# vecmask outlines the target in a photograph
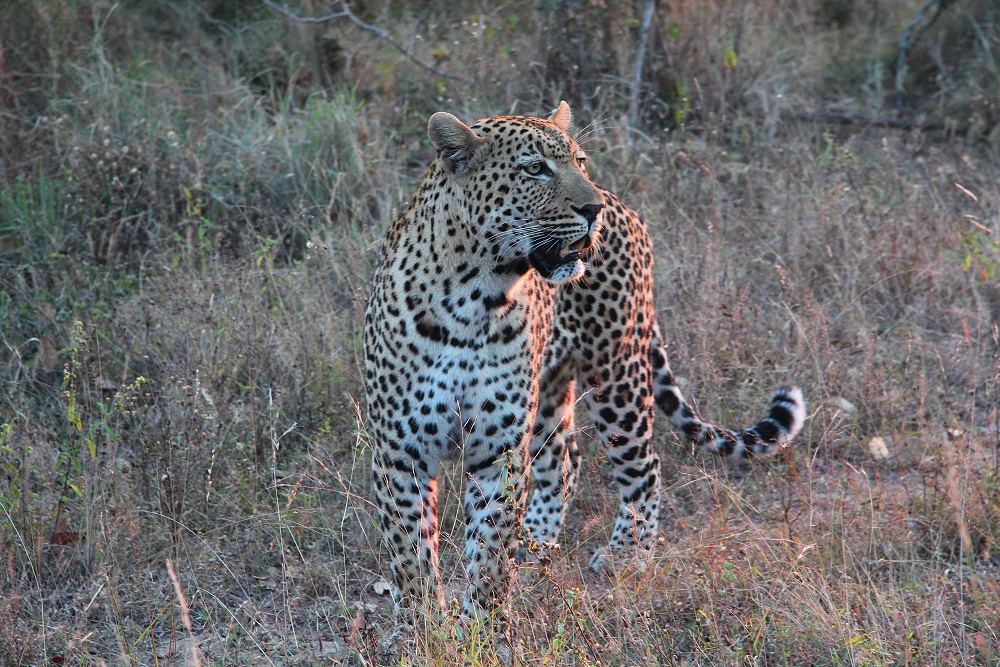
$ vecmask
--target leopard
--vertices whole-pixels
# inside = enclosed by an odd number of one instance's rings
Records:
[[[389,557],[397,618],[404,629],[427,609],[440,618],[444,603],[440,584],[438,482],[442,462],[460,449],[464,482],[463,505],[466,519],[464,561],[468,580],[461,605],[462,617],[503,622],[514,582],[527,495],[530,445],[536,416],[543,357],[553,326],[556,287],[579,279],[585,273],[581,253],[589,252],[598,237],[604,199],[585,171],[587,156],[567,132],[572,115],[564,102],[549,117],[501,116],[467,124],[445,111],[430,116],[427,134],[437,153],[413,195],[386,232],[371,284],[362,335],[367,413],[366,432],[371,441],[373,485],[380,526]]]
[[[557,546],[582,463],[574,412],[581,399],[612,466],[620,497],[617,517],[608,545],[597,549],[589,564],[597,571],[613,568],[617,559],[651,549],[657,535],[661,486],[659,457],[651,435],[656,405],[688,441],[733,461],[769,455],[793,439],[802,427],[806,410],[801,390],[789,384],[775,392],[765,417],[748,429],[731,430],[703,420],[685,399],[673,375],[654,308],[652,243],[645,222],[614,194],[589,180],[586,153],[568,133],[572,113],[564,101],[549,117],[501,116],[467,125],[444,111],[430,116],[428,134],[437,154],[413,197],[387,232],[372,282],[363,332],[367,421],[379,523],[390,556],[396,609],[407,623],[421,607],[442,610],[444,602],[439,583],[438,477],[442,463],[455,449],[463,450],[466,588],[461,607],[465,616],[503,618],[525,545]]]
[[[557,287],[553,329],[544,355],[539,385],[539,405],[530,448],[533,489],[523,525],[537,547],[557,547],[569,502],[579,478],[582,456],[575,419],[576,403],[582,403],[598,440],[602,442],[619,491],[618,514],[607,545],[596,549],[588,565],[597,572],[614,573],[621,564],[649,552],[657,538],[661,484],[660,458],[653,442],[653,421],[657,406],[692,448],[704,448],[736,467],[750,459],[772,455],[799,434],[807,414],[801,389],[793,385],[782,386],[773,394],[766,415],[750,428],[735,431],[704,420],[684,398],[668,360],[667,344],[657,321],[654,293],[654,258],[651,238],[644,220],[610,191],[600,187],[603,204],[600,242],[581,253],[585,268],[583,279]],[[523,561],[528,555],[522,547],[518,557]]]

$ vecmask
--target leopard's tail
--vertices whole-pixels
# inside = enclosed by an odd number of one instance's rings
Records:
[[[654,394],[656,402],[665,413],[673,427],[681,431],[689,441],[724,457],[733,457],[739,459],[767,455],[783,444],[789,442],[800,431],[805,419],[805,404],[801,390],[794,386],[785,386],[778,390],[772,398],[767,415],[751,428],[737,431],[729,430],[701,420],[685,401],[673,377],[659,332],[657,330],[652,343],[651,354],[654,376]]]

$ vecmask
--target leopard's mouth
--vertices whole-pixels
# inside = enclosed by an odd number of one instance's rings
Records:
[[[529,254],[530,264],[545,278],[551,278],[559,268],[575,263],[580,257],[580,251],[588,249],[594,244],[591,235],[586,235],[571,243],[567,243],[562,240],[553,240],[538,247]]]

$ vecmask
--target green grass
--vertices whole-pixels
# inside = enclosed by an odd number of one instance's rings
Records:
[[[466,120],[509,112],[544,113],[567,95],[585,132],[593,177],[642,213],[655,240],[658,314],[684,392],[711,419],[736,427],[756,420],[774,389],[787,381],[802,385],[811,413],[804,433],[790,449],[739,474],[687,449],[658,421],[665,485],[662,542],[647,562],[609,579],[585,568],[592,550],[606,543],[616,503],[609,465],[583,425],[589,456],[563,541],[551,564],[523,567],[514,603],[514,653],[519,664],[997,665],[1000,527],[999,371],[1000,168],[996,164],[996,11],[985,2],[949,11],[915,48],[906,108],[947,121],[938,133],[790,121],[789,108],[877,115],[895,103],[887,61],[921,2],[856,3],[847,15],[776,3],[713,2],[661,8],[647,64],[640,131],[625,127],[636,19],[631,3],[513,3],[479,11],[446,0],[430,4],[366,5],[361,17],[391,31],[419,57],[472,82],[436,78],[369,34],[336,22],[313,28],[232,3],[15,3],[0,10],[0,104],[0,406],[0,664],[180,665],[191,644],[166,561],[175,566],[204,665],[363,665],[399,663],[390,602],[381,592],[387,568],[372,517],[368,446],[362,420],[360,336],[367,287],[382,232],[404,204],[433,156],[424,125],[432,112],[446,109]],[[413,664],[497,664],[491,636],[448,620],[427,627]],[[462,592],[460,471],[456,465],[441,480],[445,590]]]

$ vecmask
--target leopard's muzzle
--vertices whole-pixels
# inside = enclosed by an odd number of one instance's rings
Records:
[[[579,215],[586,220],[588,232],[574,241],[569,241],[562,239],[554,239],[543,242],[536,246],[529,256],[530,264],[546,279],[551,278],[559,268],[574,263],[580,259],[580,253],[593,247],[596,233],[598,226],[595,222],[604,205],[598,204],[588,204],[580,207],[572,206],[573,210]]]
[[[532,266],[545,278],[551,278],[559,268],[575,262],[579,259],[579,244],[590,237],[586,237],[568,245],[562,240],[553,240],[543,243],[530,253],[529,258]]]

